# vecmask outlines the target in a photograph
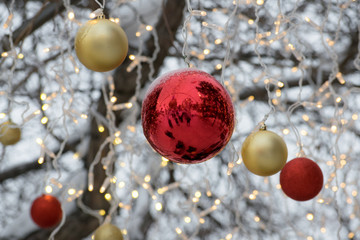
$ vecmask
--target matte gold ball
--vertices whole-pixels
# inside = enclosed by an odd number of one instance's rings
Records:
[[[260,130],[249,135],[245,140],[242,146],[241,154],[245,165],[249,171],[257,175],[264,176],[269,176],[274,174],[280,171],[284,166],[286,162],[288,153],[286,144],[280,136],[273,132],[265,130]]]
[[[96,19],[88,21],[88,22],[78,30],[75,40],[75,48],[77,56],[82,64],[86,66],[88,69],[99,72],[104,72],[112,70],[119,66],[125,60],[128,50],[128,42],[126,34],[120,26],[113,22],[107,19]]]
[[[94,239],[97,240],[123,240],[123,237],[121,232],[120,229],[113,225],[108,223],[109,224],[105,224],[97,228],[96,232],[95,230],[95,235]]]
[[[13,145],[17,143],[20,140],[21,136],[21,131],[19,127],[15,124],[9,121],[5,122],[0,125],[0,142],[4,145]]]

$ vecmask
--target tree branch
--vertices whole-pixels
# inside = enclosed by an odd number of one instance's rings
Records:
[[[185,0],[180,1],[167,1],[163,9],[163,16],[157,24],[156,29],[159,39],[159,44],[161,48],[154,63],[155,75],[158,71],[167,55],[169,49],[172,45],[176,32],[182,21],[182,15],[185,4]],[[55,237],[60,240],[77,240],[85,237],[92,233],[98,226],[98,221],[83,213],[78,208],[71,216],[67,218],[66,223]],[[116,71],[114,75],[116,92],[118,98],[118,102],[127,102],[135,93],[137,75],[136,71],[128,72],[125,70],[130,62],[128,58]],[[88,206],[94,209],[108,209],[108,202],[104,199],[103,195],[99,193],[99,189],[106,176],[101,164],[95,167],[94,172],[95,180],[94,191],[90,192],[86,191],[84,194],[84,203]],[[89,152],[86,158],[85,163],[87,170],[93,160],[100,146],[108,135],[106,132],[100,133],[97,130],[97,124],[95,120],[92,120],[91,129],[91,139],[89,147]],[[50,234],[50,230],[39,230],[24,238],[28,240],[44,239]],[[144,85],[148,79],[148,75],[151,67],[147,64],[142,64],[141,85]],[[146,44],[146,52],[150,55],[155,49],[154,38],[149,38]],[[103,95],[99,101],[97,110],[101,115],[106,115],[106,108]],[[142,230],[147,231],[149,227],[147,225],[152,214],[145,213],[142,225]],[[101,154],[102,157],[106,156],[109,150],[105,148]],[[122,119],[120,116],[117,116],[117,124],[121,123]]]
[[[45,165],[40,165],[37,161],[33,161],[31,162],[19,165],[0,173],[0,184],[9,179],[15,178],[22,175],[34,170],[39,170],[45,167],[43,166]]]
[[[82,239],[90,235],[93,231],[93,230],[97,228],[98,224],[98,219],[95,218],[89,215],[84,213],[79,209],[76,209],[72,214],[67,216],[66,221],[64,225],[60,231],[56,235],[56,240],[77,240]],[[21,240],[40,240],[47,239],[53,230],[54,229],[42,229],[31,233]]]
[[[23,23],[18,29],[13,32],[13,42],[15,47],[28,36],[47,22],[65,9],[64,5],[62,0],[58,0],[56,1],[46,1],[42,7],[35,15],[33,18],[26,20]],[[10,46],[9,37],[4,37],[2,41],[2,46],[4,52],[10,50]],[[76,4],[80,0],[71,0],[69,4]]]

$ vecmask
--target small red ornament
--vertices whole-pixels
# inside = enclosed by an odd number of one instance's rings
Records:
[[[323,184],[323,175],[321,170],[319,166],[313,161],[307,158],[295,158],[287,163],[282,170],[280,174],[280,181],[281,187],[284,193],[289,197],[295,200],[300,201],[305,201],[309,200],[313,198],[321,191]]]
[[[55,226],[61,221],[62,217],[62,212],[61,205],[57,198],[51,195],[44,195],[43,193],[43,195],[34,200],[34,201],[31,208],[31,216],[33,220],[36,224],[42,228],[50,228]]]
[[[230,96],[222,85],[212,76],[202,71],[194,69],[183,69],[170,72],[156,79],[152,84],[146,94],[143,103],[141,116],[144,134],[150,144],[158,153],[172,161],[185,164],[202,162],[211,158],[221,151],[230,140],[234,127],[234,108]]]

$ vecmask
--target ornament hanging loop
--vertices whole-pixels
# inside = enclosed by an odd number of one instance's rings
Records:
[[[103,12],[104,9],[103,8],[99,8],[97,9],[91,13],[90,13],[89,17],[92,19],[96,18],[99,19],[104,19],[105,17],[104,13]]]
[[[302,147],[302,145],[300,145],[300,149],[298,153],[297,152],[296,157],[301,158],[306,158],[306,155]]]
[[[188,57],[185,53],[183,56],[184,61],[190,69],[191,65]]]
[[[96,17],[98,19],[104,19],[105,17],[104,13],[102,12],[104,12],[105,4],[105,0],[103,0],[103,3],[102,4],[97,0],[94,1],[99,5],[99,8],[94,11],[90,14],[90,18],[92,18],[92,19]]]
[[[262,131],[268,130],[267,129],[267,128],[265,124],[266,123],[261,123],[259,130]]]

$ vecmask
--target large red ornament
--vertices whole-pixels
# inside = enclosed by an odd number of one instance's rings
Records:
[[[183,69],[170,72],[156,79],[152,84],[146,94],[143,103],[141,116],[144,134],[151,145],[158,153],[172,161],[185,164],[202,162],[211,158],[221,151],[230,140],[234,127],[234,110],[231,99],[224,87],[212,76],[202,71],[194,69]]]
[[[313,198],[321,191],[323,184],[323,175],[321,170],[319,166],[313,161],[307,158],[295,158],[287,163],[282,170],[280,174],[280,181],[281,187],[285,194],[289,197],[295,200],[300,201],[305,201],[309,200]]]
[[[48,228],[56,226],[61,220],[62,218],[62,212],[61,205],[57,198],[51,195],[44,195],[43,193],[43,195],[34,200],[34,201],[31,208],[31,216],[33,220],[36,224],[42,228]]]

